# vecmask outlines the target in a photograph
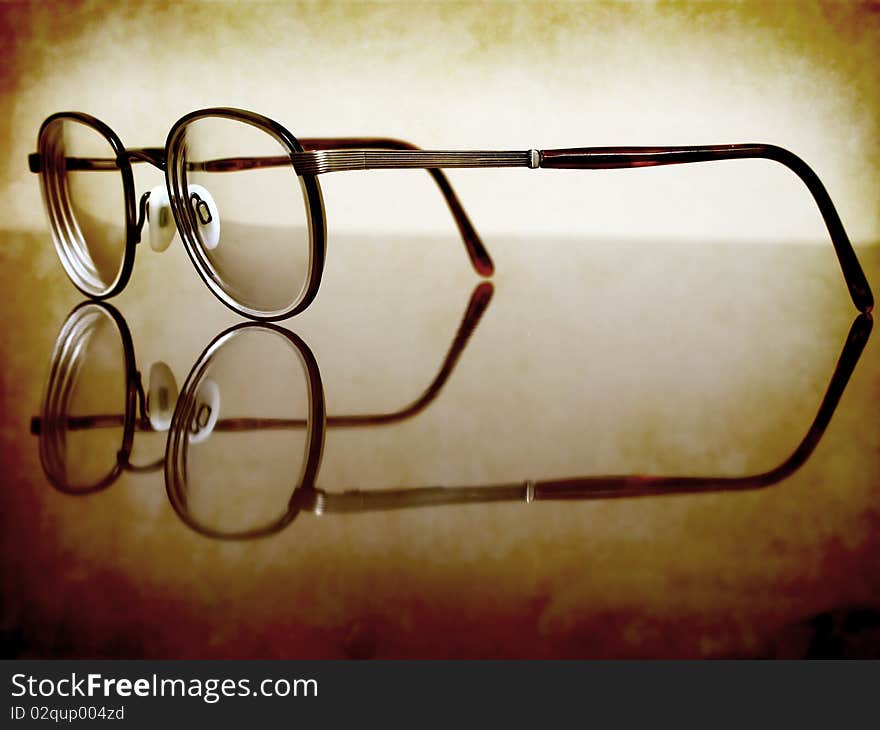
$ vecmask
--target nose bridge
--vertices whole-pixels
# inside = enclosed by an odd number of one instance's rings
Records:
[[[149,237],[150,247],[158,253],[168,249],[177,230],[166,187],[160,184],[142,195],[139,204],[139,213],[136,224],[136,242],[140,242],[145,223],[149,222]],[[220,226],[219,213],[216,202],[207,189],[200,185],[191,184],[188,189],[191,194],[187,202],[193,216],[193,224],[198,230],[199,245],[207,249],[215,249],[220,242]]]
[[[141,196],[139,207],[140,211],[137,223],[137,241],[140,242],[145,222],[149,222],[149,237],[150,247],[157,252],[161,252],[167,249],[173,239],[176,229],[172,215],[165,186],[161,185],[153,188]]]
[[[136,242],[140,243],[145,223],[152,218],[152,222],[150,226],[150,239],[151,247],[157,251],[162,251],[169,245],[174,234],[175,228],[170,216],[164,185],[153,188],[141,196],[139,202],[139,214],[136,221]],[[164,172],[166,168],[166,156],[165,149],[160,147],[149,147],[145,148],[126,148],[123,154],[131,162],[145,162]]]
[[[166,157],[165,148],[131,148],[124,150],[129,159],[133,161],[144,161],[163,171],[166,169]]]

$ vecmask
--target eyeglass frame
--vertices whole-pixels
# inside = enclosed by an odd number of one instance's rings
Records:
[[[859,312],[851,324],[828,384],[806,433],[782,462],[766,470],[741,476],[709,475],[608,474],[596,476],[576,476],[479,485],[400,487],[385,489],[351,489],[336,491],[319,488],[316,483],[323,456],[323,449],[311,449],[306,472],[310,478],[299,482],[291,494],[287,512],[270,526],[237,533],[214,529],[201,523],[188,512],[180,496],[187,492],[183,444],[189,419],[186,404],[194,402],[202,375],[214,354],[231,338],[246,332],[272,332],[289,337],[293,332],[270,323],[239,323],[219,334],[206,348],[193,367],[182,388],[169,431],[165,454],[166,492],[175,511],[183,523],[203,536],[223,540],[236,540],[267,536],[282,531],[302,512],[316,515],[356,513],[426,507],[507,502],[564,501],[633,498],[748,491],[771,488],[798,471],[812,455],[824,435],[869,339],[873,326],[872,314]],[[312,356],[307,358],[311,403],[324,403],[323,384],[317,360]],[[323,443],[329,418],[316,417],[309,425],[318,429]],[[311,353],[303,340],[294,336],[291,343]]]
[[[51,358],[39,415],[31,418],[30,433],[37,438],[42,471],[52,487],[62,493],[75,496],[92,494],[104,490],[116,482],[123,472],[148,473],[162,469],[165,464],[165,456],[143,465],[134,464],[131,460],[135,434],[139,432],[156,432],[149,419],[148,399],[137,363],[133,338],[124,316],[110,303],[85,300],[74,307],[65,320],[58,334]],[[122,353],[125,385],[124,409],[121,414],[75,416],[62,419],[54,417],[56,384],[64,381],[70,365],[64,360],[79,323],[92,310],[108,318],[116,330]],[[480,282],[472,291],[456,332],[434,377],[417,398],[401,408],[377,413],[349,414],[322,414],[322,428],[349,428],[388,425],[412,418],[425,410],[433,403],[447,383],[488,308],[495,291],[491,282]],[[80,430],[105,427],[122,427],[122,442],[113,465],[107,474],[88,486],[72,487],[62,475],[63,469],[57,469],[52,433],[60,427]],[[214,431],[238,431],[310,427],[306,420],[269,418],[227,418],[216,421]],[[309,377],[314,381],[316,369],[308,365],[315,357],[306,345],[294,333],[273,325],[274,330],[291,342],[305,364]],[[204,353],[197,362],[203,365]],[[229,329],[220,334],[229,334]]]
[[[74,309],[61,331],[62,336],[75,314],[92,305],[111,317],[121,333],[126,367],[127,396],[123,444],[111,474],[89,489],[72,489],[54,479],[43,454],[44,424],[50,421],[44,404],[41,417],[32,419],[31,432],[41,437],[41,462],[52,487],[72,496],[90,494],[110,486],[123,471],[153,471],[164,468],[166,494],[181,522],[205,537],[227,540],[250,539],[275,534],[290,524],[300,512],[325,514],[379,511],[460,504],[627,498],[756,490],[769,488],[792,475],[809,459],[821,440],[871,335],[873,320],[869,313],[859,313],[851,324],[824,395],[804,436],[781,463],[761,472],[739,476],[630,474],[625,475],[575,476],[504,483],[457,486],[402,487],[388,489],[329,491],[316,486],[326,432],[329,427],[376,426],[402,421],[423,411],[436,397],[459,358],[492,292],[484,282],[473,293],[469,307],[437,376],[420,397],[409,406],[393,413],[338,416],[326,414],[323,381],[317,361],[307,343],[291,331],[270,323],[240,323],[228,328],[213,338],[191,368],[176,403],[162,459],[143,467],[134,467],[129,461],[134,433],[138,423],[146,424],[145,416],[136,417],[138,401],[144,411],[144,397],[128,327],[118,311],[107,303],[83,302]],[[181,445],[189,432],[188,405],[195,401],[202,375],[216,352],[230,339],[244,333],[263,331],[283,337],[298,354],[305,370],[310,412],[309,419],[296,422],[284,419],[229,419],[227,431],[305,425],[309,432],[302,474],[292,491],[285,513],[266,525],[253,529],[229,532],[204,525],[189,513],[182,496],[186,491]],[[57,366],[53,355],[52,370]]]
[[[828,230],[849,294],[858,312],[871,312],[874,302],[871,289],[830,196],[816,173],[799,156],[777,145],[751,143],[719,145],[650,147],[594,147],[515,151],[424,151],[409,143],[388,138],[303,138],[302,142],[278,122],[257,113],[229,107],[213,107],[192,112],[180,118],[171,128],[164,148],[126,148],[110,127],[93,116],[79,112],[60,112],[49,116],[40,127],[37,152],[28,156],[31,172],[43,173],[45,129],[58,120],[69,119],[93,128],[107,140],[116,156],[115,168],[90,164],[103,162],[84,159],[82,169],[118,169],[122,174],[126,221],[126,240],[121,267],[114,282],[105,292],[96,295],[80,286],[70,272],[49,207],[46,175],[41,175],[44,199],[58,256],[72,282],[85,296],[100,300],[115,296],[128,284],[133,268],[136,246],[140,242],[149,192],[137,202],[131,162],[146,161],[164,172],[167,191],[177,229],[195,269],[215,296],[236,313],[258,321],[276,321],[292,317],[307,308],[317,295],[325,265],[327,233],[326,218],[318,176],[334,172],[375,169],[425,169],[434,177],[455,219],[475,272],[486,278],[494,273],[494,265],[442,169],[520,167],[532,169],[619,169],[750,158],[768,159],[782,164],[796,174],[810,191]],[[267,314],[237,302],[214,279],[200,258],[196,212],[183,202],[181,179],[186,179],[181,148],[187,124],[206,118],[219,118],[246,123],[272,136],[287,153],[287,157],[233,158],[203,162],[202,170],[211,162],[217,171],[233,171],[291,164],[302,186],[310,234],[309,273],[298,299],[283,311]]]

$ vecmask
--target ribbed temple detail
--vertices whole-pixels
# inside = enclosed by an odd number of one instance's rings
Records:
[[[316,175],[330,172],[371,169],[438,168],[524,167],[531,167],[531,151],[451,151],[403,150],[325,150],[296,153],[291,156],[295,169],[299,175]]]

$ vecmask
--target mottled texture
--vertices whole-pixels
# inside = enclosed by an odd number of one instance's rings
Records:
[[[4,354],[4,378],[16,386],[3,411],[4,625],[24,654],[155,656],[653,656],[803,655],[814,635],[807,622],[824,611],[880,607],[877,566],[879,443],[873,423],[880,392],[876,337],[870,341],[817,452],[794,477],[763,492],[584,503],[465,506],[348,516],[303,514],[276,537],[250,544],[222,544],[199,537],[178,521],[165,498],[162,475],[126,475],[104,494],[79,498],[54,493],[42,477],[27,423],[36,410],[55,331],[76,299],[57,270],[50,278],[59,293],[51,310],[35,313]],[[328,490],[475,484],[600,473],[746,474],[777,465],[795,448],[815,413],[854,314],[829,247],[676,244],[653,241],[598,242],[498,239],[496,293],[449,380],[430,407],[411,420],[383,427],[329,429],[318,485]],[[429,384],[451,343],[474,280],[453,235],[438,239],[338,237],[323,291],[313,308],[289,325],[308,342],[320,366],[330,414],[379,413],[404,407]],[[144,270],[117,302],[133,332],[140,370],[159,358],[169,363],[180,383],[208,340],[232,321],[182,261],[160,261],[169,294],[160,311],[149,302],[155,272]],[[247,498],[248,457],[231,446],[216,469]],[[162,437],[136,436],[134,454],[139,464],[161,455]],[[370,295],[393,275],[396,287],[379,299]],[[254,382],[255,397],[271,394],[272,384]],[[867,249],[865,264],[876,271],[876,249]]]
[[[0,351],[0,627],[7,655],[163,657],[569,657],[878,655],[880,512],[880,345],[875,331],[816,454],[794,477],[768,490],[744,494],[556,504],[467,506],[362,515],[302,515],[277,537],[249,544],[213,543],[183,526],[167,502],[161,475],[127,475],[103,494],[78,499],[53,492],[42,475],[28,420],[37,413],[55,335],[78,297],[56,260],[27,160],[43,117],[62,108],[89,111],[109,123],[129,146],[159,144],[178,115],[210,103],[239,106],[269,114],[303,136],[388,135],[437,149],[767,142],[790,148],[812,165],[830,192],[876,292],[880,286],[879,14],[875,5],[826,3],[430,4],[212,4],[58,3],[0,4],[0,281],[6,304]],[[330,429],[318,484],[327,490],[478,483],[622,472],[745,474],[777,465],[799,441],[815,412],[855,314],[817,210],[796,178],[769,163],[735,162],[680,170],[580,171],[451,171],[450,179],[496,264],[493,300],[438,400],[416,418],[384,428]],[[287,323],[316,352],[330,413],[384,413],[412,402],[436,373],[477,281],[442,199],[427,174],[415,172],[343,173],[323,181],[329,226],[328,259],[321,292],[309,311]],[[209,294],[177,240],[163,255],[140,249],[131,284],[114,302],[129,322],[141,371],[163,359],[181,383],[205,344],[236,318]],[[162,455],[162,437],[149,436],[134,443],[139,464]],[[225,468],[231,483],[248,479],[232,448]],[[162,181],[147,168],[137,174],[139,192]]]

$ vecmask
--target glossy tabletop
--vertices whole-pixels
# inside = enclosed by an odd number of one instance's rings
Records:
[[[184,478],[201,481],[232,518],[261,513],[263,500],[297,498],[297,510],[262,537],[234,541],[202,534],[168,500],[166,454],[169,432],[150,427],[135,397],[127,465],[92,494],[65,494],[56,477],[118,463],[123,414],[101,434],[75,429],[41,460],[45,395],[53,352],[65,347],[65,322],[81,300],[53,259],[48,233],[2,231],[7,328],[2,349],[2,628],[10,654],[23,656],[238,657],[804,656],[815,650],[819,630],[845,636],[851,616],[874,616],[879,606],[880,484],[880,353],[870,316],[856,316],[830,244],[493,236],[496,275],[488,281],[475,277],[455,236],[334,236],[320,295],[305,313],[280,324],[311,360],[273,354],[272,348],[247,347],[225,365],[210,459],[187,463]],[[242,320],[218,303],[197,278],[178,243],[161,256],[141,256],[129,288],[111,303],[130,339],[132,363],[146,390],[156,362],[165,362],[180,390],[211,342]],[[279,406],[297,383],[322,395],[323,450],[312,454],[313,485],[298,487],[310,427]],[[101,397],[127,377],[118,354],[89,362],[77,376]],[[228,419],[289,417],[288,429],[225,429]],[[877,289],[880,247],[857,248],[869,280]]]

